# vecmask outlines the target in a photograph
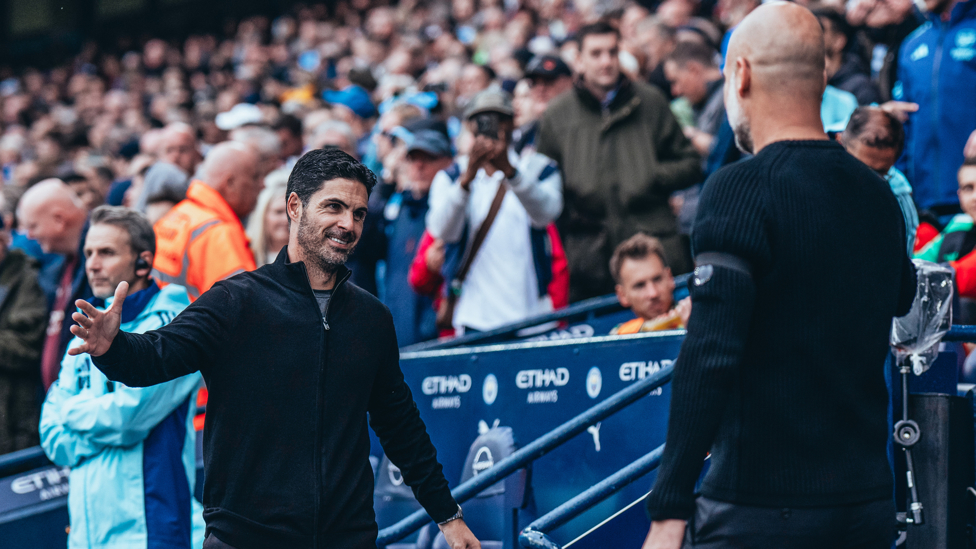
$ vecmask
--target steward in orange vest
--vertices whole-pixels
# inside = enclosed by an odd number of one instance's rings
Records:
[[[226,142],[215,147],[204,162],[201,172],[208,180],[208,184],[195,179],[189,186],[186,197],[155,224],[157,249],[153,266],[153,276],[159,285],[177,284],[185,287],[193,302],[217,282],[242,272],[254,270],[256,266],[241,220],[253,210],[263,182],[258,178],[254,151],[242,144]]]

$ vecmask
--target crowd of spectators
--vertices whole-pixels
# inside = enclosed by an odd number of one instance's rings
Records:
[[[0,419],[0,452],[37,443],[37,410],[23,387],[49,387],[57,378],[68,342],[73,300],[90,298],[83,247],[90,212],[102,204],[127,206],[145,213],[155,227],[158,245],[151,271],[158,285],[182,284],[193,300],[220,279],[272,262],[289,238],[284,189],[292,166],[306,150],[335,146],[363,162],[378,178],[359,246],[349,262],[354,283],[379,296],[393,312],[401,346],[456,332],[489,330],[577,301],[618,291],[622,302],[635,303],[638,278],[658,287],[694,266],[688,243],[700,188],[709,174],[741,157],[723,106],[723,58],[730,33],[759,0],[665,0],[658,4],[611,0],[405,0],[394,6],[380,1],[352,0],[326,5],[299,5],[279,17],[251,16],[224,34],[193,35],[177,40],[155,38],[126,51],[86,45],[76,57],[54,68],[25,70],[0,82],[0,153],[4,242],[0,283],[0,362]],[[888,181],[902,206],[911,243],[920,217],[918,250],[934,238],[944,243],[972,233],[971,198],[976,132],[976,0],[924,0],[917,9],[910,0],[803,1],[820,19],[825,35],[828,86],[821,106],[825,128]],[[639,318],[673,303],[653,297]],[[943,258],[969,257],[971,243]]]

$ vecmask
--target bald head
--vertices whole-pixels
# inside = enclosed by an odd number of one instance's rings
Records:
[[[18,217],[20,225],[27,231],[29,237],[37,241],[45,253],[73,254],[77,252],[80,242],[82,229],[87,218],[87,212],[82,202],[71,188],[59,179],[47,179],[31,187],[23,196],[18,206]]]
[[[161,160],[180,167],[188,176],[192,176],[201,158],[198,148],[196,134],[192,127],[185,123],[178,122],[167,125],[163,130],[159,146]]]
[[[217,144],[207,155],[200,169],[202,181],[222,195],[227,203],[240,218],[246,217],[254,208],[263,183],[258,173],[259,155],[253,148],[242,143],[230,141]]]
[[[744,58],[751,67],[755,86],[762,87],[766,93],[792,95],[797,91],[816,100],[818,104],[824,88],[824,69],[825,61],[823,32],[818,20],[809,10],[791,2],[775,2],[761,6],[750,13],[735,30],[729,42],[727,61],[734,68],[737,59]]]
[[[760,6],[749,14],[735,30],[730,40],[725,65],[725,101],[730,123],[736,135],[737,144],[746,152],[756,152],[769,142],[786,139],[826,139],[819,113],[825,84],[825,60],[823,31],[818,19],[807,9],[790,2],[775,2]]]

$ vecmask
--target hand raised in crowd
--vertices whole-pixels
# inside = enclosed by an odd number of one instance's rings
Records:
[[[889,101],[879,106],[882,110],[896,117],[902,123],[907,122],[909,114],[917,112],[919,108],[918,104],[910,102],[894,101]]]
[[[976,157],[976,131],[974,131],[969,137],[964,147],[964,154],[963,152],[965,158],[972,158]]]
[[[425,252],[424,261],[429,272],[436,273],[440,273],[445,260],[445,242],[440,239],[435,239]]]
[[[462,519],[458,519],[439,526],[440,530],[444,535],[445,540],[451,549],[480,549],[481,545],[479,541],[470,530]]]
[[[92,356],[101,356],[107,352],[120,329],[122,307],[128,291],[128,283],[124,281],[119,284],[115,292],[115,297],[111,307],[104,311],[100,311],[86,301],[77,299],[76,304],[84,313],[74,312],[71,317],[78,324],[70,327],[71,333],[83,340],[83,344],[77,347],[69,349],[68,354],[72,356],[87,353]]]
[[[491,140],[493,147],[490,163],[493,167],[502,172],[506,178],[514,177],[516,170],[511,164],[508,153],[508,143],[503,132],[500,130],[499,135],[499,139],[495,140]]]
[[[474,180],[479,170],[484,167],[496,152],[496,140],[483,136],[475,136],[468,158],[468,164],[466,169],[459,182],[464,189],[468,190],[472,181]]]

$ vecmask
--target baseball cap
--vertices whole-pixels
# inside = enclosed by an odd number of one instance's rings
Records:
[[[429,154],[435,157],[440,157],[453,156],[450,142],[444,134],[435,130],[427,129],[422,129],[409,134],[407,141],[407,153],[415,151],[421,151]]]
[[[568,66],[561,58],[551,55],[541,55],[533,58],[529,63],[526,70],[526,76],[530,78],[538,78],[555,79],[562,76],[572,76],[572,72]]]
[[[501,89],[495,87],[491,87],[480,92],[472,98],[464,114],[464,119],[469,119],[478,114],[486,112],[494,112],[508,116],[514,116],[514,111],[510,94]]]
[[[325,90],[322,94],[322,98],[327,102],[331,104],[339,104],[348,108],[361,118],[366,119],[374,117],[377,113],[376,109],[371,100],[369,94],[363,87],[356,85],[352,85],[338,91],[334,90]]]
[[[228,111],[216,115],[215,119],[215,123],[218,128],[222,130],[229,131],[238,128],[247,124],[253,124],[261,122],[263,118],[260,108],[255,105],[247,103],[238,103]]]

